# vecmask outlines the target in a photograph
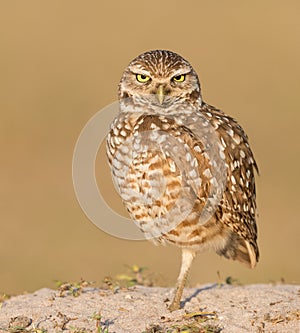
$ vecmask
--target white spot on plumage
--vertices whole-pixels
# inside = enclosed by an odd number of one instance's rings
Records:
[[[194,178],[197,177],[197,174],[196,170],[191,170],[189,173],[190,177]]]
[[[219,154],[222,159],[226,159],[224,158],[226,157],[223,151],[221,150],[219,150]]]
[[[235,185],[236,184],[236,180],[232,174],[231,176],[231,182]]]
[[[233,139],[235,142],[235,143],[239,145],[241,141],[241,140],[240,136],[236,135],[235,136],[234,134]]]
[[[226,131],[229,134],[229,136],[233,138],[234,135],[234,131],[231,128],[228,130]],[[230,126],[231,127],[231,126]]]
[[[208,168],[203,171],[203,175],[208,178],[212,178],[211,170]]]
[[[201,148],[197,145],[193,147],[195,148],[194,149],[195,151],[200,153],[201,152]]]
[[[151,123],[150,128],[151,129],[157,129],[158,127],[155,123]]]
[[[234,168],[239,168],[240,167],[240,163],[239,160],[234,160],[234,163],[233,161]]]
[[[169,162],[170,170],[171,172],[175,172],[176,170],[176,166],[174,162],[175,161],[171,161]]]
[[[221,142],[225,149],[227,146],[223,137],[221,136],[220,138]]]
[[[204,152],[203,155],[205,159],[210,160],[210,158],[208,154],[206,153],[208,152]]]
[[[115,143],[118,145],[120,144],[120,141],[118,137],[116,135],[114,138]]]
[[[214,177],[210,179],[210,183],[215,187],[219,186],[218,185],[218,183],[215,177]]]
[[[198,168],[198,162],[196,158],[194,158],[191,162],[191,166],[196,168],[197,166]]]

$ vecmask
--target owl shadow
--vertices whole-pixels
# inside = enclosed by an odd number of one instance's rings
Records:
[[[197,297],[201,292],[207,290],[214,289],[220,286],[221,285],[217,283],[213,283],[215,284],[207,285],[207,286],[196,289],[189,297],[186,297],[182,302],[181,300],[180,307],[182,308],[184,307],[186,303],[190,302],[193,298]]]

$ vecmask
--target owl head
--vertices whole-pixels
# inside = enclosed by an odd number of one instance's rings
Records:
[[[166,108],[177,103],[189,102],[190,103],[201,103],[201,91],[198,76],[188,61],[187,61],[179,55],[173,52],[165,50],[156,50],[143,53],[130,62],[124,72],[119,85],[119,100],[129,99],[132,102],[140,105],[144,104],[162,108]]]

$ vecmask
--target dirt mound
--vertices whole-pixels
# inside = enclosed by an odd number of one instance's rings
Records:
[[[172,296],[173,289],[166,288],[138,286],[115,291],[92,288],[85,288],[76,297],[68,291],[63,293],[49,289],[42,289],[30,294],[16,296],[3,302],[0,312],[0,332],[34,332],[38,333],[49,332],[95,332],[110,333],[128,332],[132,333],[179,332],[209,332],[213,333],[222,332],[234,333],[253,332],[259,333],[266,332],[300,332],[300,286],[290,285],[265,285],[231,286],[206,285],[199,288],[185,289],[184,294],[183,309],[171,313],[166,309]]]

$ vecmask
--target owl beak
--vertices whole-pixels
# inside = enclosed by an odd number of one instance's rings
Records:
[[[163,85],[159,85],[156,92],[157,98],[160,104],[164,104],[163,103],[165,96],[164,89]]]

